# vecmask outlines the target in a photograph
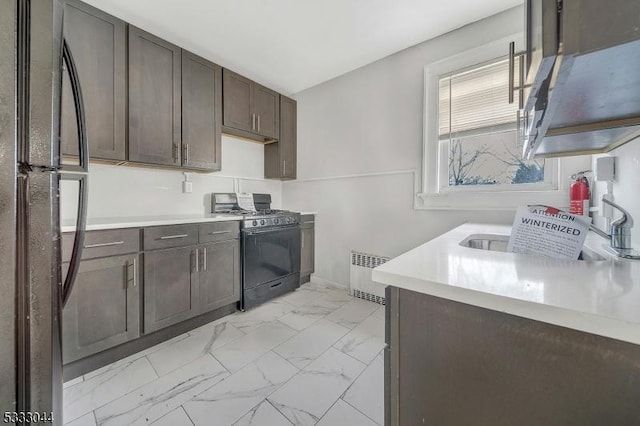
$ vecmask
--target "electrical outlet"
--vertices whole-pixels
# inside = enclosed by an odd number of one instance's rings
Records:
[[[192,193],[193,191],[193,182],[191,181],[184,181],[182,182],[183,186],[183,193]]]

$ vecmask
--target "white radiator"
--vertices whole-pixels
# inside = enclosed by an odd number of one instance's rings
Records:
[[[384,305],[385,303],[385,285],[372,281],[372,269],[387,262],[391,258],[352,251],[350,257],[350,292],[352,296],[367,300]]]

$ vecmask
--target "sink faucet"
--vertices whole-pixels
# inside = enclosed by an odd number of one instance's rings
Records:
[[[602,237],[610,241],[610,247],[616,251],[620,255],[624,258],[628,256],[622,256],[625,252],[632,252],[631,241],[631,229],[633,226],[633,220],[630,214],[622,207],[603,197],[602,202],[611,206],[618,210],[622,213],[622,216],[611,223],[610,230],[610,235],[593,225],[590,225],[590,229]]]

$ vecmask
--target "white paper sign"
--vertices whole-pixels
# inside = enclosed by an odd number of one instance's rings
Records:
[[[237,201],[239,207],[244,210],[251,211],[256,211],[256,209],[254,203],[253,194],[249,193],[236,193]]]
[[[591,218],[587,216],[576,215],[564,212],[554,208],[543,206],[521,207],[517,210],[507,248],[507,252],[542,255],[556,258],[577,260],[579,256],[591,223]]]

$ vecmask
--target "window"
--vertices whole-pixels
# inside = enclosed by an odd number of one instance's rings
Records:
[[[416,191],[415,207],[419,209],[514,210],[519,206],[527,204],[543,204],[564,207],[568,206],[568,178],[572,173],[590,168],[590,156],[527,161],[521,159],[522,148],[516,139],[518,98],[513,104],[508,104],[508,62],[504,55],[510,40],[516,40],[516,50],[520,50],[523,39],[522,33],[509,36],[428,64],[424,67],[424,130],[421,190]]]
[[[483,185],[525,185],[545,183],[544,160],[524,161],[521,154],[522,148],[519,144],[516,123],[518,103],[518,92],[514,103],[508,104],[509,77],[508,59],[503,58],[440,76],[438,87],[438,138],[441,152],[445,153],[444,164],[439,164],[448,178],[441,181],[442,189],[457,187]]]

